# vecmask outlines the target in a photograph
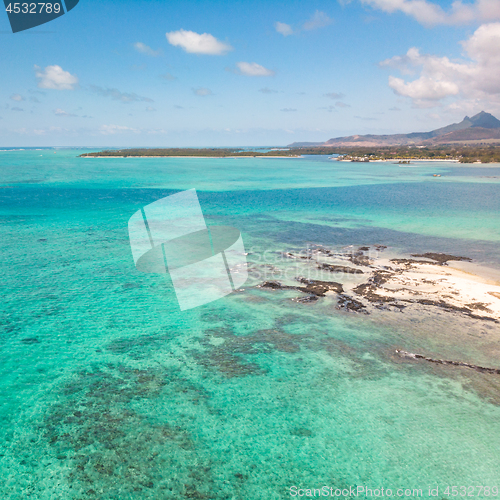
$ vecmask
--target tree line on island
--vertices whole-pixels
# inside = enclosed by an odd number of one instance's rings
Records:
[[[285,158],[298,157],[305,155],[327,155],[334,156],[345,161],[385,161],[438,160],[454,160],[463,163],[500,163],[500,144],[470,145],[454,145],[424,146],[392,146],[368,147],[364,146],[352,147],[295,147],[284,150],[262,151],[257,151],[223,148],[203,148],[199,149],[191,148],[140,148],[113,150],[105,150],[98,152],[86,153],[79,156],[88,158],[95,157],[203,157],[224,158],[247,157],[281,157]]]

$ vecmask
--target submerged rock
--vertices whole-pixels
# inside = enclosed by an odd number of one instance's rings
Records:
[[[316,280],[312,280],[300,277],[296,280],[306,285],[305,287],[297,287],[296,289],[303,292],[310,293],[317,296],[324,296],[326,292],[331,291],[338,293],[343,293],[343,288],[342,284],[335,282],[324,281]]]
[[[464,362],[436,359],[424,356],[425,355],[411,353],[403,350],[396,349],[396,353],[400,356],[406,358],[415,359],[419,359],[434,363],[446,365],[460,366],[470,368],[480,372],[500,375],[500,369],[482,367],[482,366],[475,365]]]
[[[277,289],[284,290],[296,290],[310,295],[315,298],[307,298],[295,299],[300,302],[311,302],[317,299],[315,297],[324,297],[327,291],[333,291],[337,293],[343,293],[343,287],[341,283],[317,280],[312,280],[302,277],[297,277],[297,281],[306,286],[292,286],[284,285],[278,281],[267,281],[258,286],[261,288],[267,288],[275,290]]]
[[[310,295],[305,297],[300,297],[293,299],[295,301],[301,303],[310,303],[315,302],[318,300],[318,296],[314,295]]]
[[[283,285],[278,281],[267,281],[258,286],[262,288],[281,289],[283,288]]]
[[[343,309],[349,311],[358,312],[366,310],[365,305],[361,302],[349,296],[344,294],[340,294],[337,309]]]
[[[365,274],[362,270],[349,267],[345,266],[335,265],[324,263],[319,263],[317,266],[318,269],[323,269],[332,272],[340,273],[355,274]]]

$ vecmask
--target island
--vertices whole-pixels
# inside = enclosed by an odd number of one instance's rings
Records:
[[[303,146],[284,148],[255,149],[217,148],[139,148],[106,150],[81,154],[81,158],[128,158],[151,157],[198,157],[221,158],[255,158],[259,157],[270,158],[298,158],[308,155],[326,155],[340,161],[364,162],[383,161],[393,161],[397,163],[407,163],[418,160],[423,161],[433,161],[437,160],[452,161],[463,163],[500,163],[500,144],[474,144],[468,145],[446,144],[423,146],[419,145],[391,146]]]

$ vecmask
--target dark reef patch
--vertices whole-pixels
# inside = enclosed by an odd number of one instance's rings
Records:
[[[137,403],[155,399],[164,391],[169,391],[173,400],[181,394],[184,403],[198,404],[206,401],[208,397],[203,390],[181,377],[178,372],[161,368],[140,370],[121,365],[109,365],[77,373],[75,380],[62,387],[60,402],[53,405],[46,414],[44,425],[40,427],[39,433],[49,445],[54,456],[65,463],[69,471],[67,479],[75,498],[128,498],[134,496],[145,498],[153,492],[160,498],[195,498],[189,495],[195,491],[209,496],[211,480],[209,476],[210,464],[198,454],[196,443],[188,430],[177,421],[165,422],[152,419],[134,409]],[[198,463],[200,468],[205,468],[205,477],[201,483],[189,475],[189,467],[176,479],[164,475],[164,471],[176,468],[176,463]]]
[[[167,334],[162,333],[155,335],[143,335],[127,338],[123,338],[112,341],[106,347],[106,349],[114,354],[125,354],[133,359],[139,360],[140,359],[147,358],[151,352],[157,350],[160,346],[169,342],[173,337],[172,333]]]
[[[40,342],[38,338],[36,337],[31,337],[29,338],[25,338],[21,339],[21,342],[25,344],[36,344]]]
[[[276,351],[290,353],[296,353],[300,351],[300,342],[311,336],[296,335],[290,334],[280,329],[270,329],[260,330],[250,335],[236,335],[228,328],[206,330],[206,336],[199,342],[204,346],[204,351],[192,351],[193,357],[199,364],[210,370],[214,370],[227,378],[264,374],[265,372],[258,364],[247,360],[244,356],[264,353],[268,354]]]

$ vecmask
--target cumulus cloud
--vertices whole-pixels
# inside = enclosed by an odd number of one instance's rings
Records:
[[[438,4],[424,0],[360,0],[361,3],[383,11],[387,13],[401,12],[412,17],[420,23],[429,26],[441,24],[450,25],[455,25],[466,24],[479,21],[484,22],[500,20],[500,2],[497,0],[475,0],[475,2],[466,5],[459,0],[453,2],[449,10],[445,10]]]
[[[213,95],[213,93],[210,89],[201,87],[199,88],[194,88],[192,89],[195,95],[204,97],[205,96]]]
[[[10,98],[11,100],[19,102],[21,101],[25,101],[25,98],[19,94],[13,94]]]
[[[238,69],[238,73],[243,75],[250,76],[259,77],[274,76],[275,72],[271,70],[266,68],[261,65],[254,62],[253,63],[243,62],[238,62],[236,65]]]
[[[16,111],[20,111],[20,112],[24,111],[24,109],[19,107],[12,107],[11,110]]]
[[[48,66],[43,70],[38,66],[35,65],[35,74],[38,81],[38,87],[43,89],[66,90],[73,90],[78,84],[78,78],[74,75],[72,75],[68,72],[63,70],[60,66],[56,65]]]
[[[137,42],[133,44],[133,45],[136,51],[140,53],[145,54],[152,57],[157,57],[161,55],[161,50],[155,50],[145,44],[141,42]]]
[[[333,23],[333,19],[330,18],[326,13],[316,10],[309,20],[304,23],[302,28],[307,31],[313,30],[325,27]]]
[[[336,106],[340,108],[350,108],[351,106],[345,103],[339,101],[335,103]]]
[[[156,109],[150,106],[149,105],[146,109],[147,112],[155,112],[156,110]]]
[[[207,33],[199,34],[195,32],[181,29],[182,30],[166,33],[167,40],[172,46],[180,47],[184,50],[189,53],[211,55],[223,55],[232,50],[231,46],[218,40],[212,35]]]
[[[481,99],[491,102],[491,100],[500,101],[500,43],[500,23],[491,23],[480,26],[468,40],[461,43],[469,60],[452,61],[449,58],[426,54],[421,54],[417,48],[412,48],[403,56],[397,56],[382,62],[381,65],[400,69],[402,73],[408,73],[409,69],[420,71],[420,76],[412,81],[408,81],[391,75],[389,79],[389,85],[396,94],[412,99],[415,105],[422,107],[428,107],[438,104],[441,99],[455,96],[464,99]]]
[[[94,85],[90,85],[89,87],[91,91],[102,96],[111,98],[111,99],[126,103],[142,101],[143,102],[154,102],[152,99],[138,95],[134,93],[124,93],[115,88],[104,88]]]
[[[293,34],[293,30],[291,26],[285,23],[280,22],[276,22],[274,26],[275,26],[276,31],[284,36],[289,36]]]

